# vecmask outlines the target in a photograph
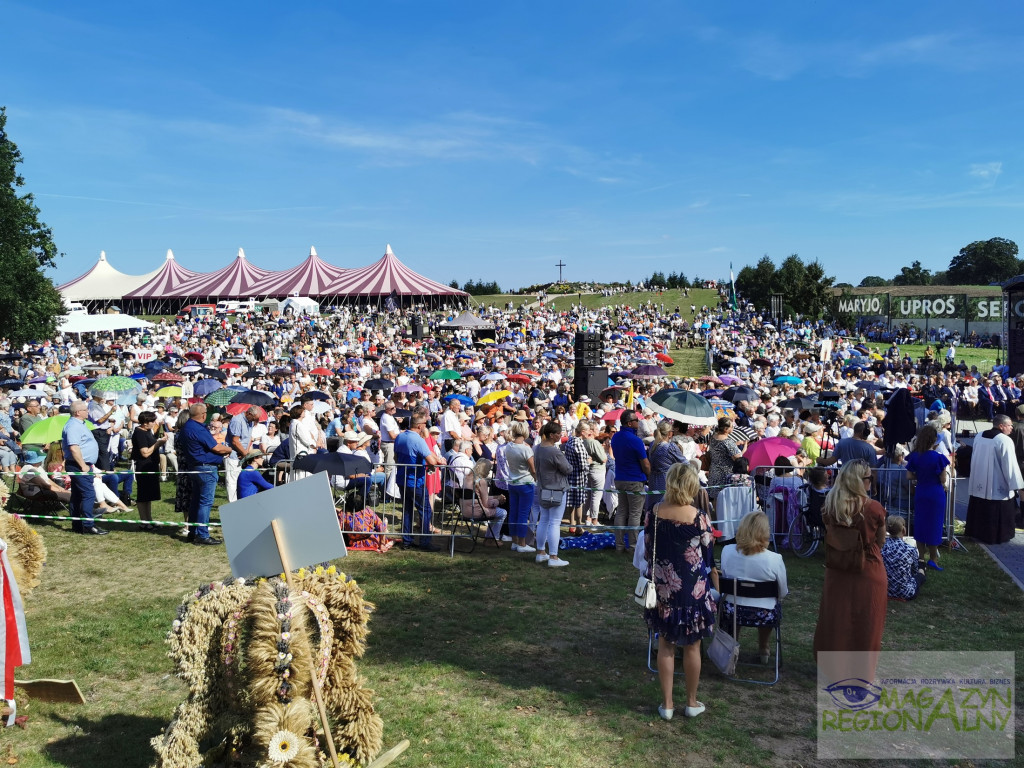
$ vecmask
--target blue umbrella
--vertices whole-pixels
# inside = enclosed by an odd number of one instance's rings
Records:
[[[789,384],[796,385],[802,383],[802,379],[798,377],[794,376],[782,375],[784,376],[779,376],[774,379],[774,383],[779,384]]]
[[[707,323],[702,323],[699,328],[705,330],[710,329],[711,326]]]
[[[445,402],[449,401],[453,399],[457,400],[463,404],[463,406],[470,407],[474,406],[475,404],[473,400],[467,396],[459,394],[453,394],[455,395],[450,395],[444,398]]]
[[[194,394],[199,397],[204,397],[212,392],[222,388],[223,384],[215,379],[201,379],[194,384]]]
[[[842,371],[844,374],[849,372],[860,371],[864,369],[864,366],[854,363],[855,364],[850,364],[845,367]]]
[[[134,373],[136,374],[132,374],[129,378],[131,378],[135,380],[139,380],[146,379],[147,375],[144,373]]]

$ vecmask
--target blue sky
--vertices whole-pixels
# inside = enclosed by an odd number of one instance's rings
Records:
[[[363,266],[379,257],[389,242],[401,260],[435,280],[495,279],[506,288],[555,279],[562,259],[567,280],[636,280],[656,270],[719,278],[768,254],[778,264],[791,253],[819,261],[840,281],[858,282],[867,273],[890,277],[914,259],[939,270],[969,241],[1001,236],[1024,244],[1021,127],[1024,122],[1024,10],[1017,3],[769,3],[577,2],[175,3],[0,2],[0,104],[8,106],[8,131],[26,158],[21,169],[64,256],[54,276],[60,283],[88,269],[102,249],[122,272],[155,270],[170,247],[184,266],[208,272],[230,262],[239,246],[259,267],[290,268],[315,246],[322,258],[342,266]]]

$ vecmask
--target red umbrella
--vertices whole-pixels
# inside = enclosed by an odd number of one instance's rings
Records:
[[[203,353],[196,351],[189,351],[184,354],[184,357],[192,359],[199,361],[203,361]]]
[[[152,377],[152,381],[171,382],[179,383],[183,381],[183,377],[179,374],[172,371],[164,371]]]
[[[609,411],[602,416],[602,420],[610,422],[614,422],[618,421],[625,409],[616,409]]]
[[[541,374],[536,371],[525,369],[520,369],[519,374],[530,376],[540,376]]]
[[[217,367],[222,370],[227,370],[234,369],[242,367],[235,363],[228,362],[221,365]]]
[[[237,403],[230,403],[225,407],[226,412],[233,416],[245,412],[250,408],[256,408],[260,414],[259,421],[265,421],[269,418],[266,412],[262,407],[239,402]]]
[[[523,384],[527,384],[531,383],[531,379],[528,376],[516,373],[518,374],[511,374],[507,376],[507,380],[513,382]]]
[[[674,359],[668,355],[663,353],[659,353],[655,355],[655,359],[656,359],[669,365],[674,365]]]
[[[328,369],[322,367],[318,367],[311,370],[310,373],[311,375],[322,376],[328,376],[333,375],[333,372]]]

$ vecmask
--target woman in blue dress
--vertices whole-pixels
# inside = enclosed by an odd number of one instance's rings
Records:
[[[946,509],[946,492],[945,487],[948,476],[949,459],[934,450],[938,442],[938,434],[934,426],[925,423],[918,431],[912,452],[908,458],[906,468],[911,481],[916,483],[914,502],[914,537],[918,547],[920,563],[939,571],[943,570],[937,563],[939,558],[938,547],[942,543]]]
[[[676,644],[682,644],[687,698],[684,714],[689,718],[701,714],[706,708],[696,699],[701,665],[701,639],[712,634],[716,617],[716,604],[711,594],[711,585],[718,589],[718,573],[714,562],[712,527],[707,513],[692,504],[701,489],[697,471],[688,462],[671,466],[666,478],[664,499],[647,516],[645,538],[646,560],[650,564],[648,577],[654,581],[657,595],[657,607],[645,610],[644,616],[649,628],[658,634],[658,671],[663,700],[657,711],[663,719],[670,720],[674,713],[673,691]]]

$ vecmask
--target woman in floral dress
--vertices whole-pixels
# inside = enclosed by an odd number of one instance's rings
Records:
[[[701,639],[712,634],[716,616],[716,604],[710,593],[710,586],[718,587],[718,574],[714,560],[711,521],[707,514],[692,504],[701,488],[696,470],[688,462],[671,466],[666,479],[665,497],[648,516],[645,535],[646,557],[657,592],[656,608],[645,610],[645,619],[650,629],[658,634],[658,669],[663,701],[658,710],[663,719],[670,720],[674,714],[673,691],[676,644],[682,644],[687,697],[684,713],[689,718],[703,713],[705,706],[696,699],[701,663]]]

